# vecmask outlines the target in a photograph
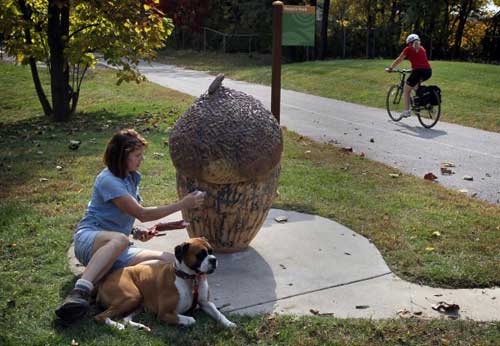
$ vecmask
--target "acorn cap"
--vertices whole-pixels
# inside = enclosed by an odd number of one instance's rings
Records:
[[[280,161],[283,148],[283,142],[281,128],[273,115],[257,100],[251,96],[222,86],[223,75],[218,75],[209,87],[208,92],[199,97],[173,127],[170,133],[169,144],[171,158],[174,165],[180,174],[212,183],[220,184],[241,182],[260,178],[268,174]]]

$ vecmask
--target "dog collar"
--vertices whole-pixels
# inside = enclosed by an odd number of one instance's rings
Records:
[[[192,279],[192,280],[196,279],[201,275],[199,274],[188,274],[179,269],[175,268],[175,272],[176,276],[177,276],[183,279]]]
[[[175,269],[175,275],[183,279],[189,279],[193,280],[192,291],[193,296],[193,300],[192,304],[190,308],[187,312],[187,314],[192,314],[197,306],[198,305],[199,287],[199,282],[203,275],[202,273],[192,274],[188,274],[176,268]]]

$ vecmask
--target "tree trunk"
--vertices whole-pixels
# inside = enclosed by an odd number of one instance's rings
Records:
[[[50,54],[50,60],[51,70],[50,68],[52,99],[53,113],[55,121],[64,121],[68,120],[71,114],[69,104],[71,96],[71,91],[69,85],[69,67],[64,55],[65,41],[69,35],[69,1],[61,1],[49,0],[48,13],[48,39]]]
[[[473,7],[474,0],[463,0],[461,6],[459,13],[459,21],[455,37],[454,43],[453,58],[458,59],[460,56],[462,39],[466,22],[471,11]]]
[[[38,98],[42,106],[43,111],[46,116],[51,116],[52,110],[47,98],[40,80],[36,64],[36,60],[31,56],[29,58],[29,64],[31,69],[32,77],[34,83]],[[18,3],[24,19],[27,23],[31,22],[31,9],[26,6],[26,1],[22,0]],[[25,39],[27,44],[31,46],[32,41],[30,29],[26,26],[24,30]]]
[[[370,44],[372,33],[373,35],[372,31],[375,19],[375,14],[372,10],[372,2],[371,0],[367,2],[366,11],[367,16],[366,31],[366,58],[371,58]]]
[[[330,0],[325,0],[323,4],[323,16],[321,24],[320,41],[319,59],[324,61],[327,51],[327,46],[328,34],[327,36],[328,28],[328,22],[329,14]]]
[[[31,69],[32,77],[34,83],[38,98],[42,106],[44,113],[49,118],[52,114],[52,109],[44,91],[43,87],[40,80],[35,59],[31,56],[29,59],[29,64]]]

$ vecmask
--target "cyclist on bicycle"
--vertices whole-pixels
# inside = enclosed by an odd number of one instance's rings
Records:
[[[427,58],[426,51],[420,43],[420,37],[416,34],[410,34],[405,41],[407,45],[402,52],[399,57],[395,59],[386,71],[390,72],[407,57],[411,63],[412,71],[406,82],[403,93],[404,97],[404,110],[401,115],[404,117],[410,117],[411,113],[409,109],[410,107],[410,93],[417,85],[417,84],[430,78],[432,74],[432,70]]]

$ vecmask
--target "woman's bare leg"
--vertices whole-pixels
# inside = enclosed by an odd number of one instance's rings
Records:
[[[403,92],[404,100],[404,109],[405,111],[409,111],[410,105],[410,96],[411,92],[413,89],[414,88],[405,83]]]
[[[120,255],[129,245],[129,240],[127,236],[121,233],[108,231],[100,231],[95,239],[93,247],[93,254],[81,277],[83,279],[95,283],[106,274]]]

